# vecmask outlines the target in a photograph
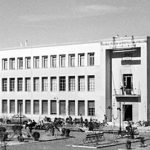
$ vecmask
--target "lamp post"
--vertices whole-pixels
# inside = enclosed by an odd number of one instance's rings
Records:
[[[121,124],[121,102],[119,103],[119,107],[116,109],[119,110],[119,132],[120,134],[122,129]]]

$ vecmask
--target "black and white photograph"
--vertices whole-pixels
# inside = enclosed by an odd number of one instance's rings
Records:
[[[129,149],[140,150],[150,150],[150,0],[0,0],[0,150],[87,150],[91,149],[112,150],[125,150]]]

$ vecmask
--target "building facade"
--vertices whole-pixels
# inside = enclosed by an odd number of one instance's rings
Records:
[[[150,73],[149,66],[149,50],[150,46],[148,37],[139,37],[141,38],[128,37],[120,38],[115,36],[113,39],[103,40],[98,42],[83,44],[74,44],[58,46],[53,46],[33,48],[28,48],[5,50],[0,51],[0,98],[0,115],[3,117],[11,116],[18,113],[24,114],[32,119],[38,120],[47,116],[52,118],[59,117],[67,118],[70,114],[73,118],[79,118],[82,114],[83,118],[103,120],[106,114],[108,121],[130,120],[134,121],[143,120],[150,120],[149,100],[150,92],[150,79],[148,78]]]

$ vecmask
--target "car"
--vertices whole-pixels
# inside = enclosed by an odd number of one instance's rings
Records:
[[[10,123],[15,124],[21,124],[19,123],[24,124],[26,124],[30,119],[24,115],[22,115],[20,116],[19,114],[15,114],[17,115],[14,115],[10,118],[6,120],[7,125],[8,124],[12,124]]]

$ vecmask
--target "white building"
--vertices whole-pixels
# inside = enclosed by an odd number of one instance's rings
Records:
[[[103,40],[98,42],[83,44],[76,44],[57,46],[53,46],[33,48],[26,48],[6,50],[1,50],[0,53],[0,100],[0,116],[10,116],[21,112],[31,118],[37,120],[46,116],[53,118],[58,117],[67,117],[70,115],[74,118],[79,118],[81,114],[85,118],[94,118],[102,121],[104,118],[104,114],[106,114],[109,120],[114,120],[119,121],[119,114],[121,114],[121,120],[130,120],[134,121],[143,120],[150,120],[150,103],[149,99],[150,95],[150,69],[148,69],[150,65],[149,52],[150,54],[150,39],[147,37],[135,37],[114,38],[113,39]]]

